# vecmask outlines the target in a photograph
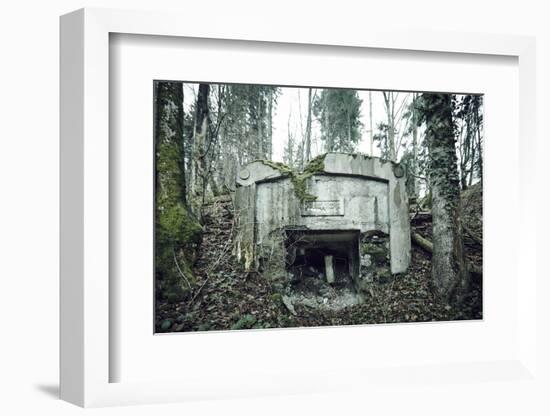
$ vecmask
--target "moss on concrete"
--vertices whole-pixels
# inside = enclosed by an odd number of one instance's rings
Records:
[[[263,159],[259,161],[261,162],[265,165],[277,170],[282,174],[285,175],[289,175],[293,173],[294,172],[292,168],[291,168],[287,165],[281,162],[276,162],[269,160],[263,160]]]
[[[317,196],[307,193],[307,180],[316,174],[324,170],[324,160],[327,154],[322,154],[311,160],[306,166],[303,171],[298,172],[283,163],[266,160],[261,160],[262,163],[279,171],[281,174],[289,177],[293,186],[294,192],[296,196],[301,202],[308,201],[313,201],[317,199]]]

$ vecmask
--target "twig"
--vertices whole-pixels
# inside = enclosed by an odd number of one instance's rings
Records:
[[[206,274],[207,278],[205,280],[199,288],[195,293],[191,299],[188,304],[188,308],[190,308],[194,301],[197,297],[210,278],[210,275],[207,271]]]
[[[465,232],[477,243],[480,245],[484,244],[483,243],[482,239],[476,235],[475,234],[466,224],[462,223],[462,227]]]
[[[175,252],[174,248],[172,247],[174,261],[176,266],[179,273],[185,281],[190,289],[191,289],[191,287],[190,283],[182,271],[178,263]]]
[[[418,175],[411,173],[409,173],[409,175],[421,180],[426,181],[424,182],[428,182],[428,179],[426,177]]]

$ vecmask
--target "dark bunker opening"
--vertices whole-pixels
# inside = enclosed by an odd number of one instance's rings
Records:
[[[360,234],[358,230],[314,230],[292,229],[286,231],[285,247],[286,251],[286,270],[290,275],[293,286],[299,286],[313,290],[321,284],[328,284],[336,288],[343,288],[354,289],[354,283],[358,278],[360,269],[359,246],[359,240]]]

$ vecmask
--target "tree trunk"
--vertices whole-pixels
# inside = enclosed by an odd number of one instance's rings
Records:
[[[373,126],[372,103],[372,91],[369,91],[369,128],[370,148],[370,155],[372,158],[373,154],[373,143],[374,139]]]
[[[156,138],[157,168],[156,181],[157,191],[161,192],[163,196],[170,199],[174,198],[174,202],[179,201],[185,205],[187,204],[185,180],[184,145],[183,122],[184,118],[183,101],[183,84],[176,82],[156,82],[156,100],[157,104],[156,115]],[[161,171],[161,177],[158,176]]]
[[[183,118],[183,84],[179,82],[158,82],[156,86],[156,117],[155,152],[156,156],[155,229],[155,273],[158,278],[156,287],[165,299],[181,299],[191,288],[191,284],[194,280],[189,265],[193,262],[196,248],[200,240],[201,234],[201,228],[187,206],[185,192],[185,182]],[[182,269],[180,265],[187,265]]]
[[[396,161],[395,136],[395,128],[394,109],[395,101],[393,92],[383,92],[384,99],[385,103],[387,120],[388,128],[387,132],[388,148],[388,156],[391,161]]]
[[[258,103],[257,116],[258,138],[258,153],[256,157],[259,159],[265,159],[263,132],[262,130],[263,118],[262,97],[261,86],[258,90]]]
[[[432,278],[434,287],[437,295],[448,300],[460,300],[467,289],[469,284],[469,275],[465,265],[463,248],[460,203],[460,193],[453,127],[451,95],[447,94],[422,94],[422,106],[426,123],[426,138],[430,159],[430,171],[429,175],[432,193],[433,239]]]
[[[415,107],[415,103],[417,98],[417,94],[413,94],[412,117],[412,134],[413,138],[412,142],[413,150],[413,164],[412,162],[413,178],[412,176],[413,184],[414,195],[417,199],[420,193],[419,186],[419,181],[417,177],[419,173],[418,164],[418,126],[417,111]]]
[[[475,140],[472,139],[470,143],[471,150],[470,151],[470,164],[469,175],[468,186],[471,186],[473,182],[473,178],[475,169],[476,151],[476,144]]]
[[[198,188],[198,192],[200,193],[202,204],[204,202],[207,184],[207,164],[206,160],[207,154],[207,147],[209,120],[209,107],[208,100],[210,85],[208,84],[200,84],[197,98],[194,137],[195,154],[196,177]]]
[[[395,162],[397,157],[396,153],[395,132],[396,128],[395,123],[395,101],[394,92],[390,93],[391,103],[391,108],[389,122],[390,129],[389,129],[388,133],[390,148],[390,160]]]
[[[464,129],[465,121],[462,121],[460,129],[458,133],[458,144],[457,148],[459,156],[458,161],[460,168],[459,172],[460,178],[460,185],[461,189],[464,189],[465,175],[466,159],[465,148],[465,144],[467,140],[467,133],[468,132],[464,133]]]
[[[481,126],[481,122],[479,114],[479,107],[478,107],[475,114],[476,122],[477,143],[478,153],[478,173],[481,183],[483,180],[483,152],[482,145]]]
[[[472,157],[471,154],[472,130],[472,120],[471,109],[466,115],[466,133],[465,140],[463,146],[464,156],[463,165],[461,168],[461,181],[462,189],[465,190],[468,185],[468,165]]]
[[[268,137],[267,150],[267,159],[270,160],[272,159],[272,137],[273,129],[272,125],[273,111],[273,88],[275,87],[270,87],[269,90],[268,112],[267,117],[267,129],[268,129],[267,133]]]
[[[333,151],[334,143],[333,145],[332,129],[329,122],[329,114],[330,108],[328,104],[328,96],[329,95],[325,94],[324,103],[323,101],[324,109],[323,113],[324,117],[323,123],[325,128],[326,141],[325,144],[325,151],[329,152]]]
[[[346,147],[345,151],[351,151],[351,149],[347,149],[348,146],[351,146],[351,135],[352,137],[351,130],[351,116],[349,111],[348,110],[347,117],[347,134],[348,138],[347,140]]]
[[[312,88],[309,88],[308,93],[308,105],[306,125],[305,151],[305,159],[306,163],[310,161],[311,157],[311,138],[312,116]]]
[[[213,195],[216,196],[220,195],[220,191],[217,183],[216,182],[214,175],[210,174],[207,180],[208,180]]]

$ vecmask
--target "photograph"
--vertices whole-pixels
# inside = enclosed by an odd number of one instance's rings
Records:
[[[154,203],[154,333],[165,333],[292,328],[447,321],[483,320],[483,195],[484,95],[469,93],[352,89],[172,80],[157,80],[153,81]]]

